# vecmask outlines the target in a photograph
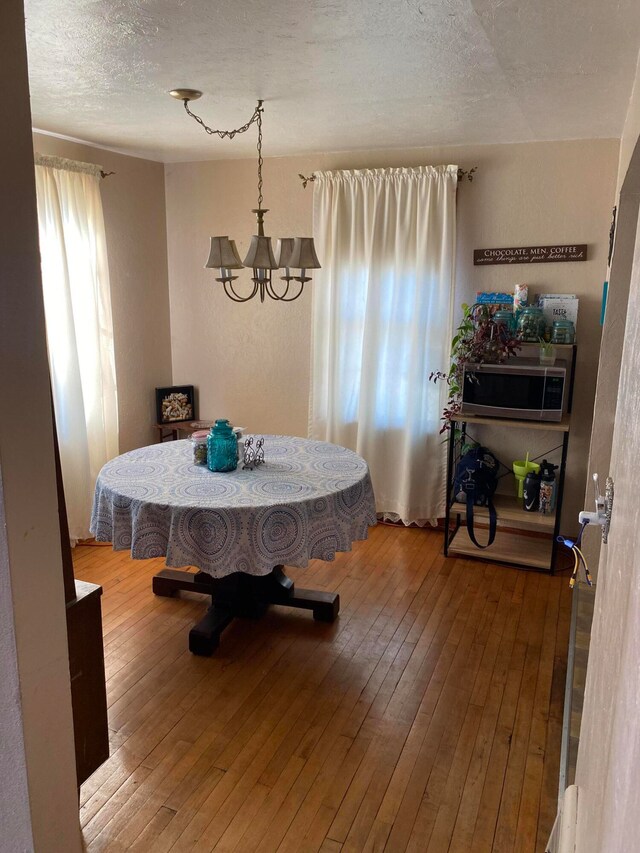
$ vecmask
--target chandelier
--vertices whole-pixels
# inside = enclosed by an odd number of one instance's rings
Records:
[[[263,303],[266,296],[277,301],[292,302],[301,295],[305,284],[312,279],[307,274],[308,270],[320,268],[312,237],[278,238],[275,253],[270,238],[264,235],[264,215],[269,211],[263,207],[262,148],[262,127],[263,101],[259,100],[252,116],[246,124],[233,130],[216,130],[207,126],[201,117],[191,111],[188,103],[201,97],[203,92],[190,89],[175,89],[168,94],[181,101],[187,114],[202,126],[207,133],[222,138],[232,139],[238,134],[244,133],[255,123],[257,127],[257,208],[252,210],[257,220],[257,234],[252,236],[250,246],[243,262],[240,258],[234,241],[225,236],[210,237],[210,253],[204,268],[219,269],[219,275],[215,280],[221,283],[227,296],[235,302],[246,302],[258,295]],[[246,296],[238,292],[234,284],[238,277],[231,272],[245,268],[251,268],[253,286]],[[280,277],[283,284],[276,284],[272,278],[273,270],[283,269],[285,274]]]

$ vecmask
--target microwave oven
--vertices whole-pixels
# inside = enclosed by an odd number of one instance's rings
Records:
[[[567,391],[567,370],[564,362],[558,362],[552,367],[541,366],[537,359],[515,358],[501,364],[468,364],[464,366],[461,410],[461,414],[477,415],[552,422],[560,421],[566,407]]]

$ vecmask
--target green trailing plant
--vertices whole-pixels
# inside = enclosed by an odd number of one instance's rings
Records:
[[[522,344],[505,324],[495,322],[489,306],[480,304],[470,306],[464,302],[462,306],[463,314],[462,319],[451,342],[451,360],[448,372],[432,371],[428,379],[434,382],[445,381],[449,390],[448,399],[442,414],[443,425],[440,431],[443,432],[450,428],[451,421],[460,413],[464,370],[466,364],[501,363],[516,355]]]

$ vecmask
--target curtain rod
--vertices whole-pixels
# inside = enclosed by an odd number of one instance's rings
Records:
[[[35,165],[37,165],[98,176],[103,179],[116,173],[112,171],[106,172],[100,165],[83,162],[51,155],[45,155],[35,152],[34,159]]]
[[[459,167],[457,177],[459,182],[466,178],[469,182],[473,182],[474,173],[476,172],[478,167],[474,166],[469,171]],[[315,173],[312,173],[309,177],[299,173],[298,176],[301,180],[303,189],[306,189],[308,183],[314,182],[316,178]]]

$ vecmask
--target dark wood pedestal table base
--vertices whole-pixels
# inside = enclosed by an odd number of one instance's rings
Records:
[[[156,595],[169,597],[182,590],[212,595],[212,603],[205,615],[189,632],[189,649],[195,655],[210,656],[219,645],[221,633],[234,618],[260,618],[271,604],[311,610],[315,620],[331,623],[339,616],[339,594],[305,589],[295,589],[293,582],[283,571],[283,565],[275,566],[271,573],[263,576],[256,576],[238,572],[216,579],[204,572],[193,573],[165,568],[154,576],[152,588]]]

